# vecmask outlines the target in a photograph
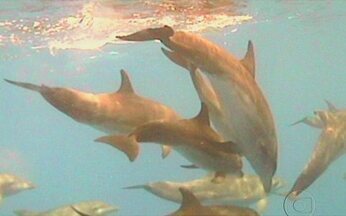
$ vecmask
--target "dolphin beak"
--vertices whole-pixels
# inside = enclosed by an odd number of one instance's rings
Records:
[[[36,185],[32,184],[34,183],[29,182],[25,184],[25,188],[29,190],[31,189],[35,189],[36,187]]]
[[[119,211],[119,208],[118,207],[108,206],[110,207],[106,207],[102,209],[102,212],[99,212],[103,215],[104,214],[108,214],[113,213]]]

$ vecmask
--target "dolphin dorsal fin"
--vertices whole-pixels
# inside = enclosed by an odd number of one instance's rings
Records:
[[[207,107],[205,103],[203,101],[201,104],[201,109],[198,115],[192,119],[206,125],[210,126],[209,112]]]
[[[328,107],[328,110],[331,112],[337,112],[338,110],[338,109],[334,104],[333,105],[330,101],[326,100],[325,101]]]
[[[251,40],[249,40],[248,43],[247,51],[245,56],[241,61],[241,62],[243,65],[250,73],[253,77],[254,79],[255,77],[255,60],[254,49],[253,44]]]
[[[185,188],[181,187],[179,190],[182,196],[182,201],[180,209],[185,209],[197,207],[201,207],[200,201],[199,201],[191,191]]]
[[[132,84],[130,78],[128,74],[128,72],[126,72],[126,71],[122,69],[120,72],[121,74],[121,85],[118,91],[116,92],[121,93],[135,93],[134,88],[133,90]]]

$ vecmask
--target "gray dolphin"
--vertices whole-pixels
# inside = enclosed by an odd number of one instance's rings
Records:
[[[255,175],[244,175],[243,177],[227,176],[222,182],[215,184],[210,181],[213,176],[207,175],[209,176],[189,181],[181,182],[165,181],[153,182],[141,185],[137,185],[124,188],[127,189],[143,189],[163,199],[180,203],[182,199],[178,189],[181,187],[188,189],[198,198],[198,200],[204,204],[214,205],[225,204],[229,204],[248,207],[251,205],[256,204],[258,212],[262,213],[267,209],[269,194],[265,192],[263,186],[259,177]],[[282,189],[286,186],[286,182],[282,178],[274,177],[272,183],[272,189],[270,194],[283,195]]]
[[[310,160],[302,172],[297,179],[288,195],[292,197],[296,197],[303,191],[316,181],[318,177],[322,175],[325,170],[330,166],[332,162],[338,159],[338,158],[346,153],[346,111],[341,111],[331,110],[329,106],[329,111],[316,111],[315,114],[320,121],[322,126],[322,131],[318,141],[313,152],[313,154]]]
[[[182,198],[182,202],[180,208],[176,211],[168,215],[171,216],[256,216],[260,215],[253,210],[249,208],[233,206],[229,205],[225,206],[218,205],[212,206],[203,206],[195,196],[192,192],[185,188],[179,188]]]
[[[273,178],[277,165],[277,158],[278,144],[274,120],[268,103],[264,95],[255,80],[255,61],[252,41],[248,42],[248,50],[244,58],[240,60],[224,49],[213,43],[195,34],[179,31],[175,32],[170,26],[166,26],[159,28],[153,28],[147,29],[125,36],[116,37],[123,40],[136,41],[159,40],[166,46],[172,50],[177,52],[182,56],[202,70],[208,77],[215,91],[219,96],[222,109],[224,110],[227,127],[223,130],[228,132],[221,135],[227,140],[232,140],[239,145],[240,151],[248,160],[257,174],[261,177],[262,182],[266,191],[270,191],[272,176]]]
[[[236,146],[231,142],[222,142],[222,139],[210,126],[208,111],[206,105],[202,103],[201,110],[197,116],[191,119],[187,119],[172,121],[164,121],[164,120],[152,122],[140,126],[127,136],[119,136],[115,135],[100,137],[95,141],[109,144],[122,151],[128,156],[129,160],[134,161],[137,157],[139,153],[139,146],[138,142],[149,142],[161,144],[166,143],[170,145],[187,159],[195,165],[201,168],[215,172],[215,177],[223,177],[227,174],[242,176],[242,162],[241,157],[237,153]]]
[[[133,130],[138,126],[151,121],[158,120],[176,120],[180,118],[178,114],[172,109],[162,104],[147,98],[142,97],[135,93],[128,74],[125,70],[121,70],[121,77],[122,79],[120,88],[116,92],[110,93],[103,93],[97,94],[79,91],[79,90],[68,88],[50,87],[43,85],[40,86],[28,83],[18,82],[5,79],[8,82],[17,86],[38,92],[52,105],[57,109],[78,122],[89,125],[101,131],[111,134],[119,133],[126,134]],[[163,148],[163,158],[169,153],[169,148]]]
[[[18,216],[80,216],[81,214],[93,216],[106,216],[118,211],[118,208],[112,206],[108,204],[101,201],[86,201],[84,202],[76,203],[76,204],[58,207],[58,208],[42,212],[37,212],[25,210],[18,210],[14,212]]]
[[[14,175],[10,174],[3,173],[1,174],[0,175],[0,202],[5,198],[9,196],[11,196],[26,190],[30,190],[35,188],[35,185],[31,182]]]

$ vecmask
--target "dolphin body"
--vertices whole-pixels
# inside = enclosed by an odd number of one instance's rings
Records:
[[[185,182],[178,182],[166,181],[154,182],[142,185],[137,185],[124,188],[127,189],[143,189],[161,198],[175,202],[181,202],[182,198],[178,189],[181,187],[188,189],[195,194],[199,201],[205,204],[211,205],[228,204],[247,207],[251,205],[256,204],[258,211],[263,213],[266,209],[268,204],[268,195],[265,191],[258,176],[252,175],[245,175],[241,178],[233,176],[227,176],[226,179],[218,184],[214,184],[210,181],[211,177],[207,176],[203,178]],[[282,178],[274,177],[272,183],[273,183],[271,193],[281,195],[279,190],[284,188],[286,183]]]
[[[4,174],[0,174],[0,201],[4,198],[9,196],[14,195],[23,191],[33,189],[35,188],[35,185],[32,183],[28,181],[18,177],[14,175],[8,174],[2,173]]]
[[[36,212],[25,210],[19,210],[14,212],[18,216],[78,216],[82,215],[80,213],[87,215],[96,216],[105,216],[110,215],[119,210],[115,207],[111,206],[110,205],[100,201],[84,201],[86,202],[77,203],[72,205],[65,206],[60,207],[55,209],[43,212]],[[77,210],[78,212],[75,211]]]
[[[151,121],[164,119],[165,120],[175,120],[180,118],[176,112],[170,108],[157,102],[140,96],[136,94],[132,86],[128,73],[121,69],[121,77],[122,79],[120,88],[116,92],[110,93],[105,93],[97,94],[79,91],[75,89],[67,88],[49,87],[44,85],[40,86],[28,83],[18,82],[7,80],[6,81],[17,86],[38,92],[52,105],[57,109],[78,122],[89,125],[108,134],[127,134],[133,130],[138,126]],[[169,148],[163,148],[163,157],[167,156],[170,152]]]
[[[234,149],[235,145],[231,142],[222,142],[222,138],[210,126],[208,111],[206,105],[202,103],[201,111],[197,116],[191,119],[185,119],[173,121],[164,121],[164,120],[147,123],[136,128],[132,133],[127,136],[119,136],[115,135],[100,137],[95,141],[109,144],[122,151],[128,156],[129,160],[134,161],[137,157],[139,153],[139,146],[138,142],[148,142],[161,144],[166,143],[170,145],[188,160],[198,167],[215,172],[215,180],[218,180],[217,177],[223,177],[227,174],[242,176],[242,161],[240,156],[236,154]]]
[[[308,188],[313,182],[317,180],[330,165],[342,155],[346,154],[346,111],[337,109],[329,103],[327,111],[315,111],[315,117],[311,119],[318,123],[318,128],[322,129],[319,139],[314,149],[313,154],[310,160],[302,172],[297,179],[288,195],[292,197],[296,197],[302,192]],[[310,125],[310,122],[302,122]],[[315,127],[314,125],[311,126]]]
[[[258,216],[260,215],[253,210],[249,208],[246,208],[228,205],[226,206],[217,205],[213,206],[203,206],[191,191],[185,188],[179,188],[182,198],[182,202],[180,208],[176,211],[168,215],[171,216],[226,216]]]
[[[240,153],[244,155],[250,163],[257,174],[260,176],[266,192],[270,191],[272,177],[274,176],[277,166],[277,157],[278,145],[276,131],[273,117],[268,103],[257,83],[255,79],[255,62],[252,42],[249,41],[247,53],[243,59],[239,60],[229,52],[215,44],[195,34],[179,31],[175,32],[170,26],[165,26],[160,28],[153,28],[147,29],[125,36],[118,36],[119,39],[131,41],[136,41],[159,40],[170,49],[178,53],[203,71],[209,79],[215,91],[220,97],[221,108],[224,110],[226,126],[220,133],[227,140],[231,140],[238,144]]]

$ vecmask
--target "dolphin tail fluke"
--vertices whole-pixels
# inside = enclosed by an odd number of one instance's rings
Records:
[[[27,89],[39,92],[41,91],[41,86],[36,85],[29,83],[20,82],[8,80],[9,79],[3,79],[7,82],[14,85]]]
[[[172,36],[173,36],[174,32],[174,31],[171,27],[167,26],[163,26],[165,27],[155,28],[150,28],[139,31],[129,35],[123,36],[117,36],[115,37],[121,40],[132,41],[140,41],[159,40],[163,40],[167,39]]]
[[[26,210],[16,210],[18,211],[14,211],[15,215],[20,216],[39,216],[39,214],[35,212]]]
[[[109,144],[114,147],[118,149],[126,154],[130,161],[134,161],[138,156],[139,152],[139,145],[134,136],[125,136],[119,135],[121,136],[115,135],[111,135],[113,136],[104,136],[99,138],[95,140],[97,142]]]

